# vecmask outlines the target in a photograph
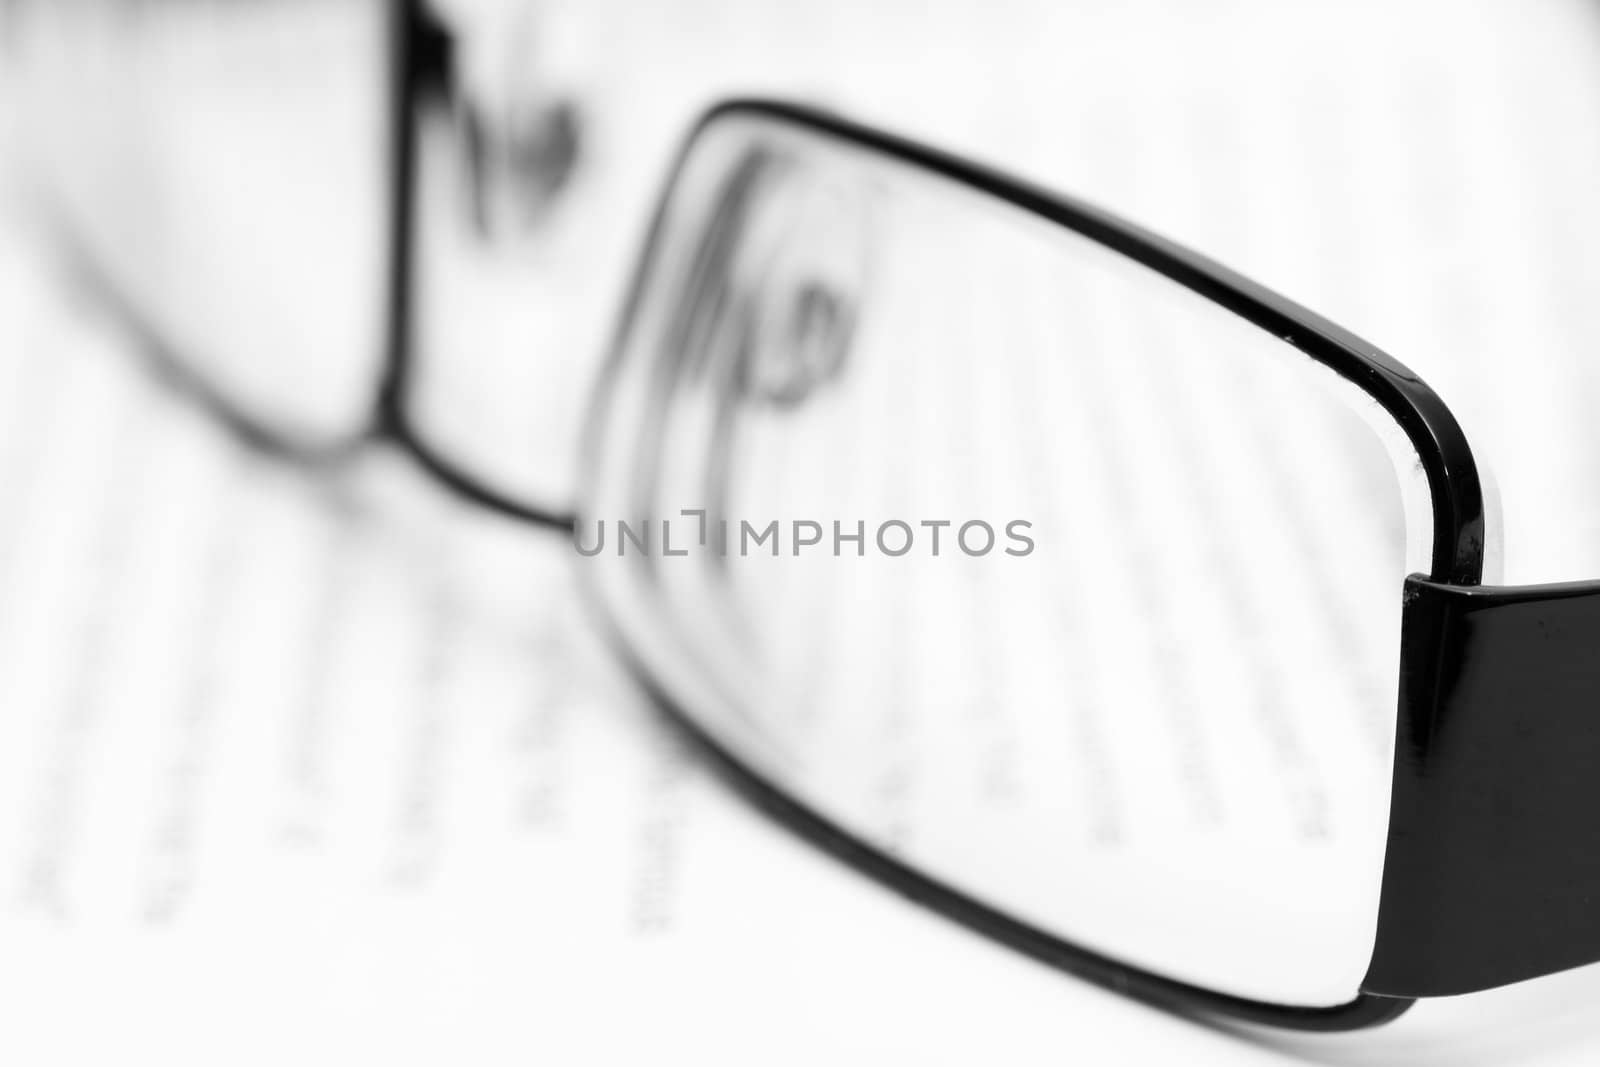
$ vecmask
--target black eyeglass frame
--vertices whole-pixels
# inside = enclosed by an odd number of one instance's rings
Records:
[[[619,341],[638,304],[649,250],[656,243],[670,190],[703,128],[733,113],[799,126],[967,186],[1116,251],[1268,331],[1363,390],[1401,428],[1415,451],[1428,485],[1433,518],[1430,573],[1404,582],[1397,741],[1390,821],[1372,963],[1355,999],[1333,1007],[1299,1007],[1233,996],[1146,971],[1026,924],[889,856],[785,793],[711,736],[633,653],[591,597],[620,657],[658,705],[740,792],[786,827],[912,900],[1047,964],[1161,1007],[1308,1031],[1352,1030],[1393,1020],[1418,998],[1471,992],[1600,960],[1600,782],[1589,773],[1600,761],[1600,665],[1589,666],[1600,639],[1600,580],[1527,587],[1481,587],[1485,534],[1485,499],[1468,441],[1447,406],[1418,376],[1382,351],[1301,306],[1201,256],[1084,202],[1042,190],[961,158],[806,107],[770,101],[734,100],[712,107],[689,134],[669,180],[619,321]],[[333,463],[372,441],[395,443],[454,494],[516,520],[571,534],[574,515],[509,499],[432,449],[407,421],[405,399],[410,382],[418,117],[429,93],[438,92],[450,45],[416,0],[391,2],[391,251],[386,314],[386,359],[371,419],[358,436],[327,449],[308,449],[260,424],[173,352],[82,256],[89,279],[141,338],[143,351],[166,378],[207,408],[245,443],[283,459]],[[617,370],[615,350],[601,372],[596,395],[603,395]]]
[[[1482,572],[1485,511],[1475,464],[1465,437],[1446,406],[1413,372],[1371,345],[1308,310],[1210,260],[1085,202],[1042,190],[959,157],[804,106],[768,100],[729,100],[710,109],[692,129],[668,178],[619,322],[617,341],[595,389],[597,408],[619,372],[623,338],[643,296],[652,251],[660,237],[673,189],[704,129],[734,114],[792,125],[957,183],[1099,243],[1213,301],[1286,342],[1360,387],[1403,429],[1423,466],[1435,518],[1430,572],[1444,583],[1476,583]],[[654,700],[749,800],[799,835],[920,904],[1045,963],[1145,1001],[1185,1013],[1205,1013],[1293,1029],[1323,1031],[1356,1029],[1389,1021],[1404,1012],[1415,999],[1363,992],[1348,1003],[1330,1007],[1284,1005],[1227,994],[1150,972],[1027,924],[887,854],[773,784],[705,729],[631,648],[598,596],[591,599],[616,649]],[[598,450],[586,446],[584,460],[593,464]]]
[[[1369,343],[1275,292],[1183,247],[1084,202],[1039,189],[967,160],[800,105],[738,99],[710,109],[689,136],[662,198],[596,397],[609,389],[674,183],[703,129],[734,114],[789,124],[966,186],[1114,250],[1271,333],[1364,391],[1402,429],[1428,483],[1433,525],[1430,574],[1408,576],[1403,585],[1396,749],[1389,826],[1373,955],[1357,996],[1341,1006],[1303,1007],[1243,998],[1167,978],[1046,933],[891,857],[768,782],[696,722],[612,628],[613,643],[654,698],[752,800],[799,834],[923,905],[1051,965],[1160,1006],[1303,1030],[1338,1032],[1394,1020],[1418,998],[1475,992],[1600,960],[1600,782],[1591,773],[1600,763],[1600,580],[1520,587],[1483,586],[1486,503],[1468,440],[1448,407],[1414,372]]]

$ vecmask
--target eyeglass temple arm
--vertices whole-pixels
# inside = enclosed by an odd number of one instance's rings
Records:
[[[1600,581],[1521,587],[1455,586],[1411,576],[1404,591],[1399,724],[1389,832],[1374,956],[1363,989],[1370,993],[1412,997],[1450,995],[1490,988],[1600,960]]]

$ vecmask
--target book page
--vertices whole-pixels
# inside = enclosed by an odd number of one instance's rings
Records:
[[[1,1060],[42,1065],[149,1059],[186,1063],[1391,1063],[1580,1065],[1600,1053],[1600,968],[1418,1007],[1374,1033],[1307,1037],[1179,1019],[1052,971],[926,913],[798,841],[733,795],[635,692],[576,602],[568,544],[466,511],[380,448],[335,471],[307,472],[244,449],[143,368],[131,338],[69,282],[34,227],[9,223],[0,244],[0,946]],[[1020,5],[755,5],[706,0],[671,13],[599,4],[562,55],[595,118],[595,165],[548,260],[502,257],[478,268],[499,281],[584,294],[570,357],[546,403],[578,408],[664,164],[689,120],[710,99],[733,92],[799,95],[974,155],[1105,205],[1206,252],[1363,334],[1420,372],[1454,409],[1501,494],[1509,582],[1600,577],[1600,493],[1593,488],[1600,210],[1600,12],[1588,3],[1351,3],[1317,16],[1267,3]]]

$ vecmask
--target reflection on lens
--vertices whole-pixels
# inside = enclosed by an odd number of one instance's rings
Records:
[[[1363,395],[1287,344],[1086,239],[929,174],[777,121],[725,116],[701,136],[676,183],[597,417],[595,486],[579,524],[585,567],[612,621],[679,705],[735,755],[855,835],[988,904],[1056,935],[1175,978],[1279,1004],[1334,1005],[1354,997],[1371,953],[1388,810],[1401,590],[1408,554],[1432,534],[1408,509],[1392,456],[1399,431],[1375,424]],[[648,543],[616,537],[619,524],[652,532]]]

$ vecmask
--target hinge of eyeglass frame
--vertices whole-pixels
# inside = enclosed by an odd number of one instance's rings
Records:
[[[1600,581],[1521,587],[1455,586],[1412,576],[1405,584],[1399,717],[1389,834],[1374,955],[1363,989],[1372,993],[1406,997],[1448,995],[1489,988],[1600,960]]]

